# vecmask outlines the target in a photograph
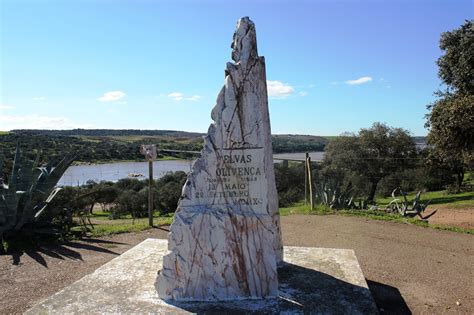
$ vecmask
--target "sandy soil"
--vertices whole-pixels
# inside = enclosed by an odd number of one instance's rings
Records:
[[[283,239],[285,245],[342,248],[354,249],[375,299],[382,313],[471,313],[474,309],[473,258],[474,244],[472,235],[441,231],[410,225],[389,222],[375,221],[362,218],[338,216],[313,216],[293,215],[282,218]],[[20,255],[0,257],[0,314],[21,313],[36,303],[84,276],[131,247],[149,237],[166,238],[167,231],[156,229],[139,233],[122,234],[110,237],[71,242],[61,246],[43,246]]]
[[[454,208],[447,204],[448,205],[434,205],[429,207],[426,211],[426,215],[430,213],[435,210],[438,211],[431,217],[429,219],[430,224],[440,224],[445,225],[456,226],[464,228],[474,228],[474,207],[468,208]]]

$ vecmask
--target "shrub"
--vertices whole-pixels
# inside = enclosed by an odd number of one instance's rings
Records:
[[[21,150],[17,147],[14,160],[12,174],[9,180],[8,185],[2,182],[0,186],[0,238],[3,244],[13,241],[17,241],[21,242],[21,239],[36,234],[47,234],[56,236],[60,236],[68,231],[70,215],[67,214],[65,209],[58,206],[51,208],[51,202],[60,190],[56,185],[63,174],[73,160],[71,157],[65,158],[55,165],[50,163],[44,167],[38,166],[39,154],[35,161],[31,161],[23,156]],[[0,169],[2,169],[3,161],[3,156],[0,156]],[[0,243],[0,251],[4,250]]]
[[[181,196],[182,188],[186,180],[186,172],[179,171],[167,174],[161,178],[156,182],[155,206],[157,210],[164,214],[165,213],[170,213],[175,211],[177,207],[180,196]]]
[[[293,164],[286,165],[282,163],[275,163],[275,175],[276,185],[279,201],[279,206],[284,207],[288,206],[303,199],[304,199],[305,175],[305,169],[303,163]]]

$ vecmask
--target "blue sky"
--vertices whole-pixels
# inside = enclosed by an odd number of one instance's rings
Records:
[[[269,83],[269,104],[273,133],[336,135],[346,131],[353,132],[379,121],[410,130],[415,135],[425,135],[424,120],[427,104],[434,100],[433,92],[440,87],[435,61],[442,54],[438,47],[440,33],[459,27],[466,19],[473,19],[473,2],[460,0],[432,1],[349,1],[131,1],[84,0],[80,1],[42,1],[0,0],[1,19],[0,92],[0,130],[23,128],[69,129],[74,128],[113,128],[168,129],[205,132],[211,120],[210,113],[223,82],[225,65],[230,59],[232,34],[239,16],[249,16],[256,23],[259,54],[265,56]]]

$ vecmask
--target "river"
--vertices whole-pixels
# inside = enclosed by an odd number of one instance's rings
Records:
[[[100,182],[101,181],[116,181],[123,178],[132,177],[140,179],[144,179],[148,177],[148,162],[115,162],[111,163],[70,166],[60,180],[58,185],[63,186],[78,186],[83,185],[90,181]],[[163,176],[169,172],[182,171],[189,172],[193,162],[192,160],[163,160],[153,162],[153,175],[155,179]],[[274,154],[275,162],[281,161],[281,159],[300,160],[304,160],[306,153],[284,153],[280,154]],[[311,152],[310,154],[312,161],[321,161],[323,157],[324,152]]]

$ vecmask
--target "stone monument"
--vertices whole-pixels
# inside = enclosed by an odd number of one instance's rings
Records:
[[[378,311],[353,250],[284,246],[285,259],[283,263],[279,218],[273,165],[264,58],[257,55],[255,25],[247,18],[242,18],[238,22],[232,45],[232,63],[227,64],[224,86],[219,94],[212,116],[214,123],[209,127],[201,157],[195,162],[184,187],[168,240],[148,239],[122,254],[81,279],[33,306],[26,314],[102,314],[107,313],[180,314],[211,313],[215,314],[242,313],[263,314],[377,314]],[[157,266],[163,266],[156,278]]]
[[[247,16],[238,21],[231,46],[233,63],[227,63],[224,86],[218,95],[216,104],[211,115],[214,122],[210,125],[200,157],[194,164],[185,184],[170,230],[168,247],[170,252],[163,258],[163,268],[159,272],[156,284],[158,295],[165,300],[188,301],[220,301],[240,299],[274,297],[278,295],[277,264],[282,261],[282,248],[277,193],[275,184],[264,57],[258,57],[255,25]]]

